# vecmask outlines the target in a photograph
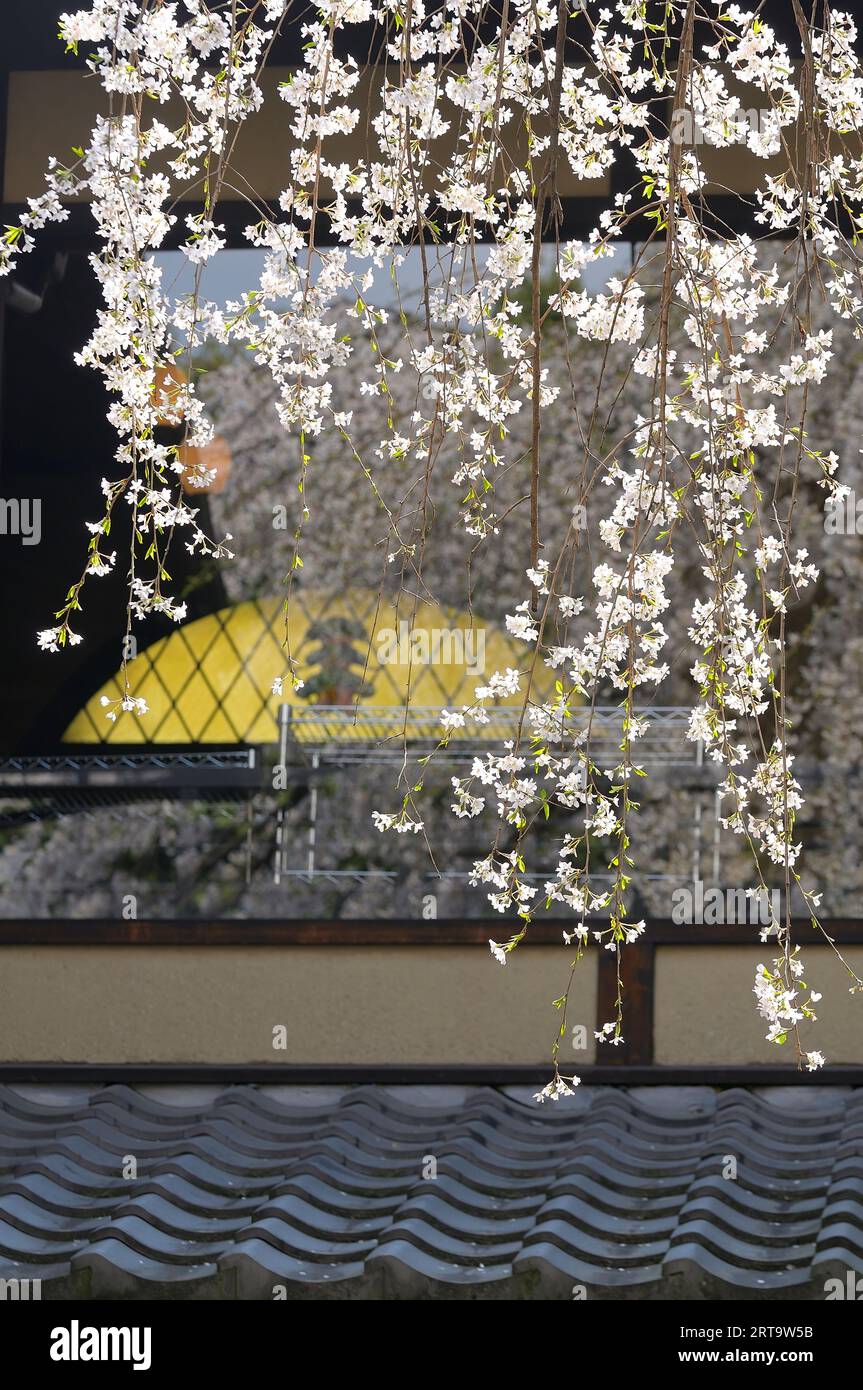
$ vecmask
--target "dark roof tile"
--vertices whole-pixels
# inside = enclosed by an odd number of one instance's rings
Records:
[[[863,1096],[848,1088],[716,1092],[707,1088],[581,1088],[570,1102],[538,1108],[525,1088],[417,1087],[93,1087],[0,1087],[0,1277],[43,1278],[46,1296],[153,1297],[274,1298],[280,1286],[292,1298],[570,1298],[582,1284],[592,1297],[823,1297],[825,1279],[838,1269],[863,1272]],[[736,1179],[723,1177],[727,1156],[737,1159]],[[137,1178],[123,1177],[129,1155],[137,1160]]]

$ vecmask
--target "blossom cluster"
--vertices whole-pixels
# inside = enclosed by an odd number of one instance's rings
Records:
[[[225,557],[181,494],[182,452],[157,440],[165,423],[183,427],[187,444],[205,447],[213,430],[189,365],[207,341],[244,349],[272,379],[278,420],[295,448],[300,502],[287,571],[300,570],[314,474],[314,440],[333,434],[388,518],[387,559],[407,586],[420,583],[432,479],[443,471],[458,491],[468,544],[493,543],[503,526],[496,481],[513,464],[506,445],[520,417],[532,420],[521,464],[532,515],[524,597],[504,618],[508,632],[526,645],[523,668],[492,673],[463,708],[444,712],[441,737],[488,722],[490,704],[518,693],[525,701],[519,739],[452,778],[454,816],[467,822],[494,806],[500,833],[473,875],[517,930],[492,953],[506,963],[542,902],[573,911],[578,953],[593,939],[619,955],[644,929],[629,914],[640,741],[672,668],[667,618],[680,536],[693,538],[702,564],[687,631],[694,695],[689,735],[721,769],[726,828],[750,845],[758,888],[771,865],[802,890],[795,824],[803,803],[789,738],[788,613],[819,573],[792,535],[801,489],[813,482],[829,501],[843,496],[835,455],[814,450],[806,434],[810,398],[830,374],[834,331],[812,322],[815,286],[834,315],[863,333],[857,236],[863,221],[863,162],[841,151],[863,108],[863,79],[853,18],[837,11],[792,54],[754,9],[672,0],[654,24],[637,0],[557,8],[546,0],[510,0],[504,12],[474,1],[321,0],[314,20],[294,21],[280,0],[236,11],[194,0],[150,6],[137,0],[98,0],[60,20],[67,45],[92,45],[87,61],[112,100],[75,166],[49,168],[47,186],[0,245],[0,273],[10,273],[46,221],[64,218],[69,194],[88,197],[101,243],[92,261],[105,303],[79,361],[100,370],[110,393],[119,479],[104,481],[105,515],[91,524],[86,569],[39,640],[48,651],[81,639],[70,625],[87,581],[111,571],[117,555],[103,546],[120,500],[133,511],[128,621],[159,611],[181,622],[185,609],[166,592],[165,545],[178,527],[192,550]],[[543,360],[543,337],[555,326],[605,352],[621,347],[648,388],[648,403],[610,448],[599,409],[573,420],[572,501],[586,505],[600,487],[613,496],[581,594],[568,581],[582,538],[572,526],[555,558],[541,556],[542,417],[562,393]],[[218,205],[244,185],[234,163],[238,132],[263,104],[262,72],[271,42],[287,23],[299,23],[303,58],[277,91],[288,115],[287,183],[273,206],[250,191],[246,243],[264,252],[260,281],[224,309],[201,298],[200,273],[227,242]],[[669,107],[688,113],[714,149],[739,140],[764,164],[753,199],[756,222],[773,241],[767,258],[751,235],[726,233],[709,214],[711,176],[702,155],[669,120]],[[581,243],[556,239],[552,290],[540,284],[541,242],[559,223],[561,187],[606,176],[620,160],[634,172]],[[777,1043],[797,1039],[796,956],[787,919],[771,924],[779,955],[758,973],[757,998]],[[376,273],[397,274],[409,244],[420,247],[424,270],[420,312],[394,316],[374,295]],[[151,255],[175,229],[197,280],[193,295],[172,298]],[[530,831],[552,816],[561,828],[557,871],[541,890],[530,880]],[[387,475],[410,463],[423,469],[412,536],[385,497]],[[618,750],[601,764],[594,755],[593,710],[612,699],[619,708]],[[354,405],[365,397],[383,405],[387,430],[366,450],[355,436]],[[384,58],[371,80],[351,51],[356,25],[372,23]],[[635,223],[641,245],[630,270],[589,287]],[[412,785],[397,812],[375,812],[378,830],[421,833]],[[736,119],[738,83],[758,93],[766,117],[754,125]],[[429,248],[448,241],[465,273],[429,274]],[[538,663],[554,673],[554,698],[536,696]],[[363,156],[347,164],[345,138],[366,130]],[[407,410],[395,383],[412,371],[419,385]],[[179,99],[185,116],[173,129],[157,115]],[[623,996],[602,1041],[620,1042]],[[812,136],[801,156],[791,135],[801,121]],[[336,387],[348,375],[352,396],[340,401]],[[121,708],[140,709],[127,687]]]

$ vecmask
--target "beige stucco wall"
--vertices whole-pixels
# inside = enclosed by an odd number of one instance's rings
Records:
[[[758,1015],[752,990],[755,968],[760,961],[771,964],[770,946],[757,945],[750,947],[660,947],[656,955],[655,1061],[668,1065],[728,1064],[787,1065],[793,1061],[792,1042],[780,1048],[765,1041],[767,1023]],[[823,996],[816,1008],[818,1022],[800,1027],[804,1048],[822,1051],[831,1063],[863,1065],[863,995],[850,995],[847,988],[852,983],[829,947],[819,947],[802,942],[807,984]],[[863,947],[847,947],[843,952],[852,968],[863,978]]]
[[[42,191],[44,170],[49,156],[71,159],[72,146],[85,144],[97,112],[105,109],[105,95],[97,79],[72,69],[50,71],[27,71],[10,73],[4,201],[19,202]],[[288,152],[293,142],[289,129],[293,110],[277,97],[277,84],[289,76],[290,68],[272,67],[263,74],[264,106],[248,120],[234,152],[234,161],[260,198],[275,199],[288,181]],[[714,192],[750,191],[763,182],[765,173],[779,174],[784,166],[783,156],[764,161],[738,142],[727,149],[699,142],[695,150]],[[348,136],[331,137],[328,142],[329,158],[353,164],[367,153],[364,121]],[[558,171],[559,191],[564,195],[607,195],[609,179],[575,180],[565,160]],[[758,89],[740,83],[726,70],[729,91],[737,94],[741,111],[750,113],[748,119],[761,123],[767,113]],[[520,164],[526,159],[526,146],[523,128],[515,121],[503,133],[508,152]],[[371,85],[378,78],[365,73],[351,101],[363,111],[378,104]],[[179,103],[153,109],[172,128],[183,119]],[[453,147],[453,134],[435,141],[434,157],[445,163]],[[794,149],[795,135],[786,131],[789,148]],[[844,144],[854,146],[854,138],[846,135]],[[542,133],[542,120],[536,127]]]
[[[535,945],[520,949],[505,967],[496,966],[482,946],[88,947],[5,947],[0,954],[0,1062],[372,1064],[546,1064],[558,1017],[550,1003],[565,987],[568,956],[561,948]],[[791,1052],[767,1045],[751,991],[756,962],[769,957],[755,947],[659,947],[656,954],[655,1061],[665,1065],[789,1064]],[[850,996],[847,978],[830,950],[808,945],[806,955],[809,984],[822,992],[818,1023],[803,1030],[804,1046],[822,1050],[833,1063],[863,1065],[863,996]],[[593,1043],[596,989],[596,953],[578,966],[567,1023],[586,1027],[588,1047],[575,1053],[568,1037],[562,1058],[575,1069],[596,1060]],[[863,976],[863,946],[846,950],[851,965]],[[286,1028],[287,1048],[273,1049],[273,1028]]]
[[[97,113],[106,109],[106,97],[97,79],[73,70],[59,71],[26,71],[10,73],[4,192],[4,202],[20,202],[43,191],[48,157],[73,162],[72,147],[86,145]],[[261,85],[265,98],[262,108],[246,120],[231,159],[258,198],[276,199],[290,179],[289,151],[296,142],[290,130],[295,111],[278,96],[277,86],[290,75],[290,68],[272,67],[262,75]],[[353,164],[370,154],[365,121],[360,121],[355,132],[327,139],[327,159]],[[561,194],[603,195],[610,189],[608,177],[578,181],[564,160],[557,178]],[[362,111],[378,106],[372,85],[381,75],[364,75],[348,102]],[[509,155],[522,164],[528,151],[523,127],[515,122],[504,135]],[[153,108],[153,114],[174,129],[183,121],[183,112],[179,102]],[[455,130],[435,141],[435,159],[445,164],[455,148]],[[373,132],[369,132],[372,153],[378,147]]]
[[[566,986],[569,956],[561,947],[525,946],[502,968],[483,947],[110,947],[21,947],[0,951],[0,1061],[11,1062],[373,1064],[540,1064],[547,1063],[559,1016],[550,1003]],[[580,964],[571,996],[569,1023],[587,1026],[588,1049],[567,1054],[575,1068],[593,1059],[596,975],[594,958]],[[273,1029],[282,1024],[287,1031],[287,1048],[273,1049]]]

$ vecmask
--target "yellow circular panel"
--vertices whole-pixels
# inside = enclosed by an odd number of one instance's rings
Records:
[[[526,666],[530,649],[478,618],[459,611],[403,600],[398,608],[371,591],[355,589],[337,596],[296,586],[289,603],[288,645],[306,687],[295,693],[286,682],[283,696],[271,694],[274,680],[287,674],[284,640],[284,601],[276,597],[243,602],[182,626],[141,653],[127,667],[131,693],[146,700],[149,713],[142,717],[126,713],[109,722],[101,699],[117,700],[122,693],[122,672],[111,678],[91,697],[66,730],[65,742],[178,743],[272,742],[277,738],[277,710],[283,702],[303,709],[313,705],[404,706],[409,692],[411,708],[457,707],[472,701],[475,686],[491,671]],[[520,695],[500,703],[519,704]]]

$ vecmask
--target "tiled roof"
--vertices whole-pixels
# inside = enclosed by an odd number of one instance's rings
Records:
[[[574,1098],[539,1107],[524,1088],[438,1087],[90,1087],[33,1085],[0,1088],[0,1277],[42,1279],[42,1297],[387,1298],[550,1298],[595,1297],[824,1297],[825,1279],[863,1270],[863,1093],[843,1088],[740,1090],[582,1087]]]

